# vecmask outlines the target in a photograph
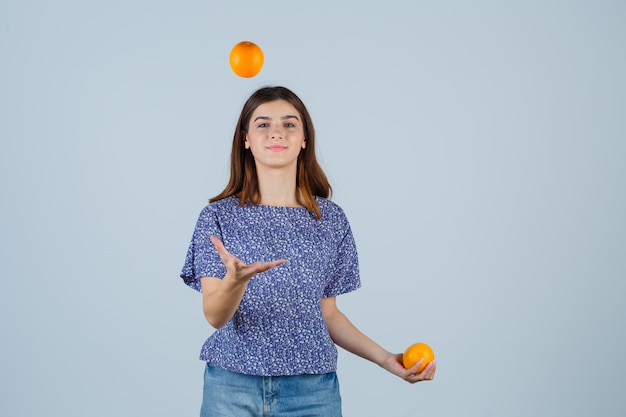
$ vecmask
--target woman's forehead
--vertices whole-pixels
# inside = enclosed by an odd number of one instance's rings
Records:
[[[299,117],[300,115],[296,108],[289,102],[285,100],[280,99],[263,103],[258,106],[253,112],[253,116],[261,115],[271,117],[271,116],[280,117],[287,115],[294,115]]]

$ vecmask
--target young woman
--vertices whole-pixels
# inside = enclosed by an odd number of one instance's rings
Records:
[[[411,383],[433,379],[437,365],[433,361],[420,373],[416,373],[421,361],[408,370],[402,366],[402,354],[390,353],[358,330],[336,306],[336,296],[355,290],[360,287],[357,251],[349,223],[342,209],[330,200],[331,188],[316,158],[314,129],[309,113],[299,97],[285,87],[265,87],[254,92],[244,105],[235,130],[232,146],[230,180],[224,191],[210,200],[199,216],[181,275],[187,285],[201,292],[205,318],[216,330],[203,345],[200,358],[206,362],[204,388],[201,416],[313,416],[328,417],[341,416],[341,401],[336,374],[337,362],[337,345],[376,364]]]

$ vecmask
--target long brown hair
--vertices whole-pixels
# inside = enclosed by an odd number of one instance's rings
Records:
[[[231,154],[230,179],[225,189],[218,195],[210,199],[209,202],[217,201],[234,195],[240,199],[239,205],[251,204],[255,205],[260,204],[261,199],[255,163],[252,153],[246,150],[244,146],[244,136],[248,131],[250,120],[253,113],[259,105],[276,100],[284,100],[292,104],[302,117],[306,147],[300,151],[297,162],[297,169],[296,186],[298,190],[297,197],[298,203],[305,207],[319,219],[322,217],[315,196],[329,198],[332,193],[332,189],[325,174],[317,161],[315,150],[315,133],[311,117],[306,107],[299,97],[286,87],[278,86],[263,87],[252,94],[243,106],[234,134]]]

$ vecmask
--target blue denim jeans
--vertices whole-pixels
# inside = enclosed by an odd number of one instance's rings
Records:
[[[203,399],[200,417],[341,417],[341,400],[336,372],[326,374],[268,377],[247,375],[234,373],[208,363],[205,369]]]

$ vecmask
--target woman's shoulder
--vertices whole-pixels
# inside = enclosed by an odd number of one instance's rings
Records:
[[[335,210],[342,210],[340,206],[336,203],[330,199],[318,196],[315,196],[316,200],[320,208],[320,209]]]
[[[234,196],[230,196],[209,203],[206,207],[213,207],[219,209],[226,208],[230,208],[238,206],[239,202],[238,198]]]
[[[222,214],[230,211],[234,208],[238,206],[239,199],[233,196],[210,202],[204,206],[201,212],[201,215]]]
[[[345,213],[343,209],[340,205],[333,201],[329,199],[317,196],[316,199],[323,219],[325,217],[333,219],[345,219],[346,217]]]

